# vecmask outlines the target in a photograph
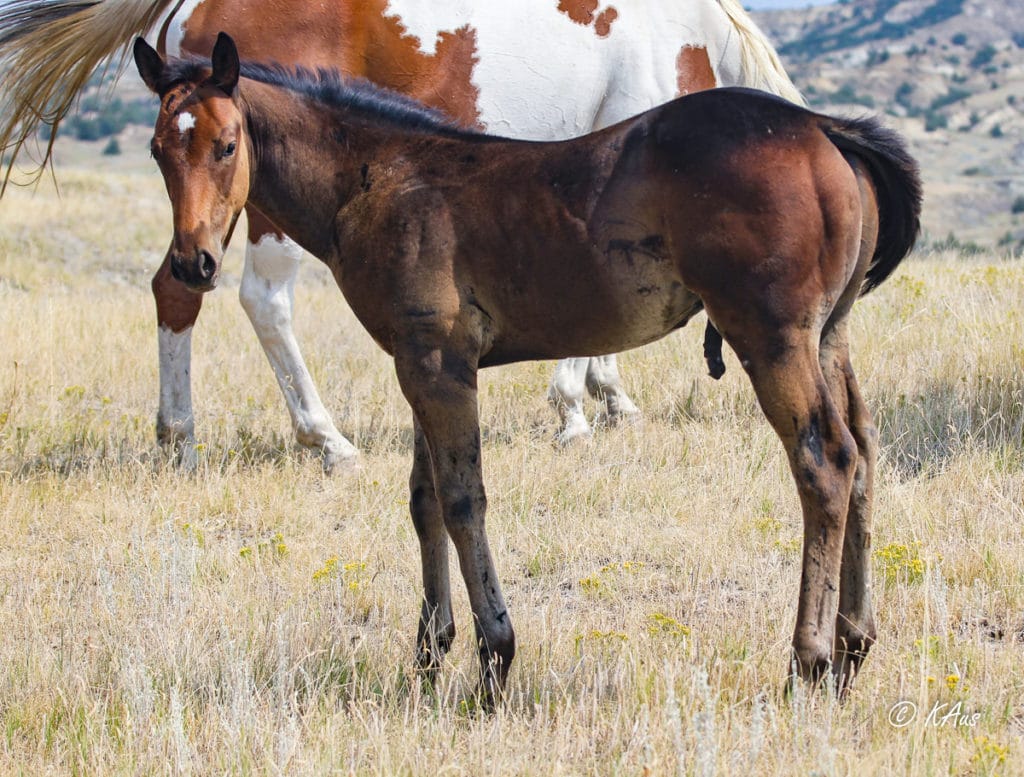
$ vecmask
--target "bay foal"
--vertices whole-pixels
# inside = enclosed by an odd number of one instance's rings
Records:
[[[414,442],[410,508],[422,551],[424,596],[417,641],[421,664],[435,668],[454,637],[448,570],[448,536],[454,541],[473,611],[485,699],[501,692],[515,651],[514,633],[487,542],[477,401],[477,369],[518,360],[605,353],[646,344],[682,326],[702,308],[738,356],[789,458],[804,514],[803,563],[793,650],[799,675],[814,682],[831,670],[842,686],[853,675],[875,638],[870,592],[870,524],[876,434],[849,361],[846,318],[856,297],[884,280],[912,247],[918,228],[920,193],[916,167],[899,139],[870,120],[841,120],[812,113],[764,93],[732,89],[706,91],[666,104],[600,132],[560,144],[511,141],[461,130],[419,104],[362,83],[345,83],[333,72],[308,73],[251,65],[242,68],[232,39],[219,36],[210,65],[166,61],[141,38],[134,47],[139,72],[162,101],[151,146],[171,198],[174,224],[171,264],[175,277],[198,292],[212,288],[232,225],[248,200],[329,266],[353,311],[378,344],[393,357],[401,388],[413,410]]]
[[[219,30],[230,32],[244,57],[307,67],[333,67],[409,95],[438,108],[460,124],[531,140],[561,140],[612,124],[679,95],[721,85],[749,85],[799,100],[773,49],[737,0],[512,0],[347,0],[252,2],[248,0],[12,0],[0,5],[0,84],[8,94],[0,108],[0,146],[33,135],[41,116],[56,124],[99,63],[146,29],[161,54],[180,57],[208,55]],[[317,391],[292,328],[294,282],[303,251],[257,209],[249,209],[246,253],[239,296],[282,388],[298,443],[320,452],[327,470],[355,459],[356,449],[335,426]],[[203,301],[172,277],[168,253],[151,284],[157,307],[160,366],[158,438],[177,449],[187,467],[195,463],[195,431],[190,373],[192,333]],[[555,368],[548,397],[561,416],[560,441],[567,442],[590,433],[583,402],[587,390],[603,401],[610,422],[638,411],[622,387],[615,356],[562,359]]]

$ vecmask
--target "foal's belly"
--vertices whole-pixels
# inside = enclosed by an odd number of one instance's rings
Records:
[[[492,346],[481,363],[495,364],[521,360],[603,355],[645,345],[684,325],[703,306],[698,296],[686,288],[673,272],[647,271],[636,263],[621,265],[616,261],[598,263],[571,279],[549,284],[525,283],[518,289],[514,278],[502,287],[500,312],[487,311],[496,323]]]

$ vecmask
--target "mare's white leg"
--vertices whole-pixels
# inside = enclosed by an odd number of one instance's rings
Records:
[[[256,243],[248,242],[239,296],[275,373],[288,407],[297,440],[301,445],[322,452],[324,469],[329,472],[339,465],[350,463],[356,458],[358,451],[337,429],[321,401],[302,356],[292,328],[292,314],[294,303],[294,285],[303,249],[286,237],[280,239],[269,233]]]
[[[588,360],[586,375],[586,388],[593,397],[599,401],[604,401],[606,408],[605,414],[608,423],[613,425],[619,421],[632,420],[639,416],[639,410],[621,386],[621,380],[617,366],[617,358],[615,354],[593,357]]]
[[[562,428],[556,438],[559,443],[566,444],[578,439],[588,437],[592,432],[584,414],[583,405],[588,358],[563,358],[557,362],[548,394],[548,400],[556,409],[562,421]]]
[[[180,466],[187,471],[193,471],[198,464],[191,396],[190,372],[192,327],[188,326],[182,332],[175,332],[165,324],[160,324],[158,331],[160,387],[159,406],[157,418],[157,434],[160,442],[177,448]]]

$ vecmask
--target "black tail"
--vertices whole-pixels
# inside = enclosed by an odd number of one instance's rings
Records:
[[[911,251],[919,234],[922,197],[922,187],[918,165],[908,152],[905,142],[896,132],[884,127],[874,118],[854,119],[830,118],[822,130],[841,151],[851,153],[863,161],[868,168],[877,192],[879,214],[879,233],[876,248],[861,291],[862,296],[882,283]]]

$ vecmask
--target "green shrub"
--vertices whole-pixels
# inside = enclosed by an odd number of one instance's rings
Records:
[[[933,99],[930,105],[931,110],[937,110],[948,105],[961,101],[971,96],[971,91],[959,88],[950,88],[948,92]]]
[[[933,111],[930,111],[925,114],[925,128],[926,132],[933,132],[939,129],[945,129],[948,125],[948,119],[944,114]]]
[[[957,237],[954,232],[950,231],[945,239],[933,242],[931,248],[936,251],[955,251],[962,256],[976,256],[985,253],[987,249],[974,241],[961,242]]]
[[[989,64],[998,52],[992,44],[988,44],[982,48],[976,51],[970,62],[971,67],[975,68],[979,68]]]

